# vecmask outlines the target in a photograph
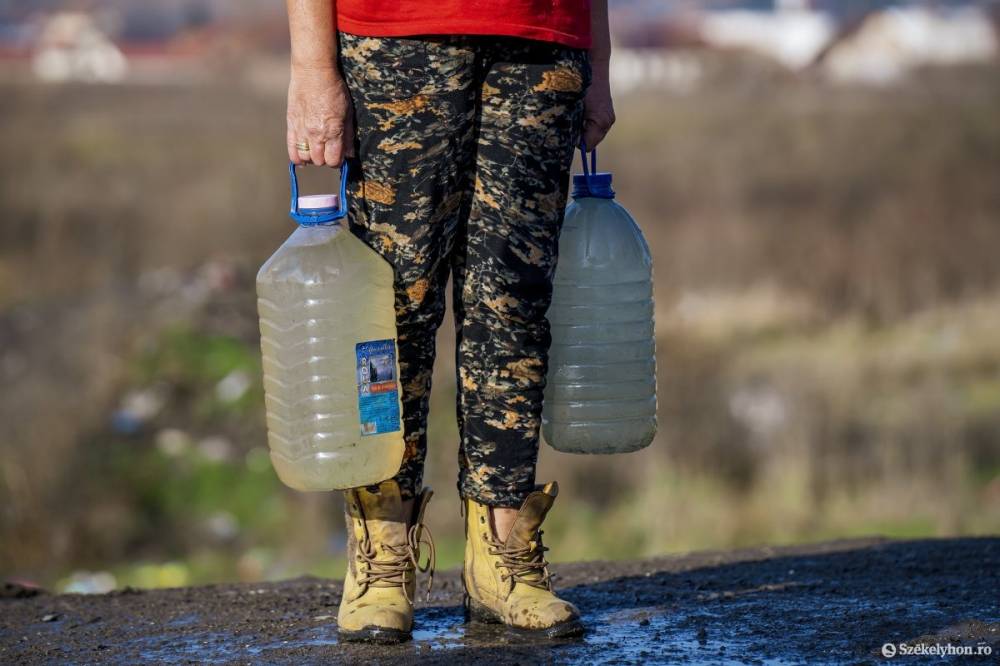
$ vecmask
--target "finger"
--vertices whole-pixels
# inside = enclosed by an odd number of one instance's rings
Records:
[[[588,150],[594,150],[601,142],[606,135],[607,131],[597,124],[591,121],[586,121],[583,134],[583,140]]]
[[[289,158],[291,162],[297,165],[301,165],[302,161],[300,156],[296,147],[297,140],[293,132],[289,131],[286,138],[286,146]]]
[[[324,155],[326,142],[317,137],[310,137],[309,141],[309,154],[312,163],[316,165],[321,166],[325,164]]]
[[[326,143],[324,156],[326,164],[332,167],[340,165],[343,159],[343,146],[341,141],[337,140],[332,140]]]
[[[301,146],[297,146],[296,151],[299,163],[304,165],[313,163],[310,150],[304,150]]]
[[[311,146],[311,142],[307,139],[307,135],[302,128],[292,130],[293,139],[290,140],[292,144],[292,148],[295,152],[296,156],[296,164],[304,165],[312,162],[310,150],[303,149],[303,145],[307,146]]]
[[[326,147],[325,154],[326,164],[332,167],[338,167],[343,159],[343,145],[344,127],[333,127],[325,137],[326,141]]]

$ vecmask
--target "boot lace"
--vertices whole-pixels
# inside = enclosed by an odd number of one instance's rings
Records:
[[[501,574],[501,580],[506,581],[511,578],[515,583],[520,583],[544,590],[551,590],[551,581],[552,577],[548,570],[548,563],[544,558],[544,553],[550,549],[542,545],[543,530],[538,530],[536,537],[525,546],[517,547],[509,547],[493,536],[489,535],[489,554],[500,557],[501,561],[495,563],[495,567],[507,569],[507,573]]]
[[[361,597],[369,587],[401,587],[408,602],[413,603],[406,586],[415,579],[416,571],[429,574],[425,593],[428,598],[432,588],[434,571],[436,564],[436,550],[430,530],[422,524],[415,524],[409,528],[406,543],[397,545],[389,544],[381,544],[381,548],[388,558],[378,559],[378,550],[369,537],[358,543],[357,555],[364,563],[363,569],[359,572],[357,581],[359,590],[355,598]],[[427,545],[427,560],[422,566],[419,561],[421,554],[421,545]]]

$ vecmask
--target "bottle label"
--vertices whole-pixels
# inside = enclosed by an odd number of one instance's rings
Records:
[[[398,431],[400,427],[399,388],[396,373],[396,354],[395,341],[391,339],[361,342],[356,345],[357,379],[361,434],[365,436]]]

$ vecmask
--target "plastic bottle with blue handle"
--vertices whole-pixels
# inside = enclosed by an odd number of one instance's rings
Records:
[[[573,176],[572,203],[567,207],[559,244],[559,254],[550,309],[547,314],[552,335],[541,431],[546,442],[558,451],[595,454],[630,452],[649,446],[657,430],[656,369],[652,260],[648,245],[633,217],[615,200],[611,174],[596,171],[596,151],[591,151],[589,169],[586,154],[581,146],[584,173]]]
[[[396,338],[392,267],[345,227],[347,165],[346,161],[341,168],[340,194],[299,196],[296,167],[290,163],[291,204],[290,215],[299,226],[256,275],[269,446],[272,463],[281,481],[296,490],[319,491],[364,486],[390,478],[399,470],[404,448]]]

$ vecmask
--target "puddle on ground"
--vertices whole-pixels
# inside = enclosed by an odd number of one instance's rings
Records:
[[[462,616],[461,609],[449,608],[431,608],[417,610],[412,644],[418,648],[426,646],[433,650],[451,649],[467,644],[466,627]]]
[[[325,589],[303,609],[295,588],[281,590],[281,599],[246,602],[235,589],[221,592],[239,602],[239,608],[198,598],[209,590],[186,592],[192,603],[166,603],[167,598],[138,597],[126,605],[116,598],[65,597],[35,605],[33,620],[12,632],[0,626],[0,640],[43,650],[30,656],[41,663],[51,655],[78,655],[89,649],[102,663],[303,663],[397,661],[409,663],[489,663],[491,656],[508,655],[521,661],[585,665],[667,663],[706,664],[833,664],[881,660],[879,650],[885,642],[931,643],[961,641],[965,644],[996,643],[997,612],[992,578],[982,572],[990,557],[993,541],[968,540],[970,551],[928,560],[927,571],[899,566],[895,559],[828,561],[823,569],[819,560],[804,563],[801,573],[770,561],[703,573],[657,574],[648,581],[627,577],[568,588],[565,596],[583,610],[588,632],[582,639],[558,641],[517,635],[498,625],[465,624],[459,605],[418,608],[413,641],[398,646],[376,647],[339,643],[336,625],[335,593]],[[432,600],[440,605],[456,599],[457,589]],[[967,570],[987,580],[980,585],[967,584]],[[925,548],[938,548],[942,542],[928,542]],[[899,657],[893,662],[919,663]]]
[[[235,635],[225,632],[206,632],[189,635],[175,635],[165,634],[159,637],[144,638],[137,642],[138,653],[144,663],[161,663],[165,664],[201,662],[208,663],[222,663],[244,658],[265,656],[270,652],[277,651],[326,648],[338,645],[336,632],[331,626],[322,626],[299,632],[286,638],[273,639],[266,642],[256,641],[252,635]]]
[[[535,645],[546,650],[547,657],[558,663],[630,662],[639,663],[665,660],[690,663],[743,664],[748,642],[720,637],[717,620],[712,614],[703,612],[695,616],[660,606],[624,609],[610,609],[583,614],[588,633],[581,639],[556,640],[511,634],[499,625],[465,624],[460,607],[421,609],[417,611],[417,625],[412,642],[386,649],[397,655],[469,648],[522,647]],[[338,645],[337,634],[333,621],[324,617],[317,627],[295,630],[286,637],[259,642],[250,635],[236,635],[225,632],[207,632],[184,635],[166,633],[141,639],[135,647],[143,661],[169,664],[189,662],[219,663],[242,659],[263,659],[288,652],[318,655]],[[171,626],[184,627],[196,623],[197,616],[183,615],[170,622]],[[779,665],[793,662],[783,660],[768,659],[755,662]]]

